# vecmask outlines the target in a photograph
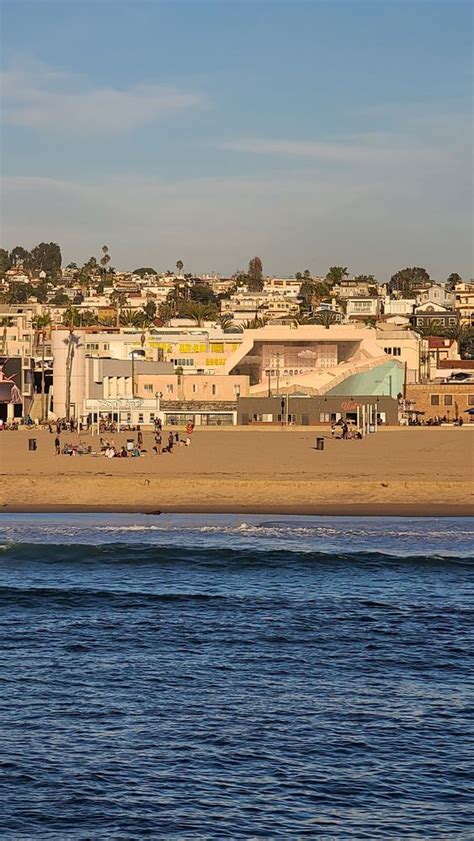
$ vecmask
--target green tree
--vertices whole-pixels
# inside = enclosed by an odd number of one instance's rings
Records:
[[[27,262],[30,256],[29,252],[21,246],[15,246],[10,253],[10,262],[12,267],[16,267]]]
[[[348,275],[348,271],[347,267],[339,266],[331,266],[328,271],[325,279],[328,285],[328,286],[332,287],[333,285],[341,283]]]
[[[462,277],[458,273],[454,272],[448,276],[446,283],[446,287],[447,291],[453,291],[453,290],[457,283],[462,283]]]
[[[6,272],[11,268],[11,263],[10,256],[7,250],[3,248],[0,248],[0,278],[4,277]]]
[[[39,303],[46,303],[48,299],[49,289],[48,285],[45,281],[36,286],[33,293]]]
[[[260,257],[256,256],[249,261],[248,274],[248,287],[249,291],[256,292],[262,291],[264,285],[263,276],[263,264]]]
[[[148,300],[143,309],[143,313],[145,318],[149,323],[153,322],[156,317],[157,312],[157,308],[156,303],[152,300]]]
[[[442,323],[438,319],[434,318],[430,318],[425,324],[421,326],[416,328],[417,332],[426,337],[441,337],[445,335],[445,329]]]
[[[81,314],[77,307],[70,305],[65,310],[63,314],[63,324],[69,327],[74,327],[81,326]]]
[[[100,260],[102,275],[105,276],[107,272],[108,263],[110,262],[109,250],[107,245],[102,245],[102,256]]]
[[[26,261],[27,267],[31,270],[37,272],[45,272],[48,277],[54,280],[60,275],[62,260],[61,250],[59,245],[53,242],[49,243],[42,242],[33,248]]]
[[[127,294],[118,290],[114,290],[110,297],[110,301],[113,306],[115,306],[116,312],[116,326],[120,328],[121,319],[120,315],[121,311],[127,302]]]
[[[178,271],[178,273],[182,274],[181,273],[184,267],[184,264],[182,260],[180,259],[179,259],[176,264],[176,267]]]
[[[157,271],[154,268],[150,267],[141,267],[143,268],[134,269],[133,274],[143,277],[146,275],[157,275]]]
[[[66,267],[66,269],[71,270],[78,270],[78,268],[77,263],[73,262],[70,262]]]
[[[338,319],[337,315],[335,313],[328,310],[321,310],[312,317],[312,323],[324,326],[328,330],[333,324],[337,323]]]
[[[396,292],[400,293],[402,298],[412,298],[424,283],[429,282],[430,278],[428,273],[424,268],[418,267],[413,267],[400,270],[392,276],[389,285],[390,292]]]
[[[218,305],[218,300],[211,287],[207,284],[197,284],[191,288],[190,292],[190,296],[191,300],[199,303],[206,304]]]
[[[11,283],[8,291],[6,295],[6,302],[10,305],[16,305],[26,303],[33,291],[32,286],[28,283]]]
[[[367,275],[366,274],[362,274],[354,277],[354,281],[356,281],[359,283],[365,283],[371,286],[376,287],[378,283],[375,277],[371,274]]]
[[[61,288],[57,290],[50,303],[59,306],[67,305],[70,301],[69,297],[65,294],[64,289]]]
[[[205,321],[214,321],[218,320],[219,314],[217,307],[211,304],[211,305],[190,301],[192,302],[186,302],[183,306],[180,314],[184,317],[190,318],[195,321],[197,326],[202,326]]]

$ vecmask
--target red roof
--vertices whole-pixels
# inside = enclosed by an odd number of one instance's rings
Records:
[[[452,360],[447,359],[443,360],[440,360],[438,368],[453,368],[464,370],[470,370],[474,369],[474,360]]]
[[[446,347],[446,348],[451,347],[456,340],[447,338],[432,336],[434,337],[429,337],[429,349],[441,348]]]

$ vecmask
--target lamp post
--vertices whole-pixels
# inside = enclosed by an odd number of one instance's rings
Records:
[[[132,400],[135,396],[135,353],[137,352],[135,349],[130,352],[131,357],[132,369]]]

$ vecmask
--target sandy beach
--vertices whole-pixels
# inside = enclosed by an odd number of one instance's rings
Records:
[[[331,440],[329,431],[249,429],[195,430],[190,448],[176,447],[173,454],[154,455],[151,450],[153,435],[144,433],[146,455],[136,459],[109,459],[87,455],[74,457],[54,455],[54,435],[42,431],[34,433],[39,446],[35,452],[28,451],[29,434],[25,431],[0,433],[0,503],[3,511],[96,511],[281,513],[446,516],[473,514],[473,429],[465,428],[385,429],[360,441]],[[316,435],[325,436],[325,448],[322,452],[315,449]],[[78,435],[61,433],[61,442],[78,441]],[[98,437],[82,436],[83,440],[98,448]],[[127,434],[115,434],[114,439],[117,445],[126,442]]]

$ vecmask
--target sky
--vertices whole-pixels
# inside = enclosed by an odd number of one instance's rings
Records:
[[[3,0],[1,23],[2,175],[1,246],[32,246],[41,241],[59,241],[65,261],[83,262],[108,244],[114,267],[128,269],[149,265],[163,271],[182,259],[187,271],[229,273],[245,268],[253,255],[262,257],[265,273],[290,275],[308,268],[315,275],[324,275],[331,264],[347,266],[351,274],[370,273],[384,281],[403,266],[424,266],[433,278],[443,280],[453,270],[465,277],[473,276],[473,183],[472,179],[473,3],[462,0],[192,0],[87,0]]]

